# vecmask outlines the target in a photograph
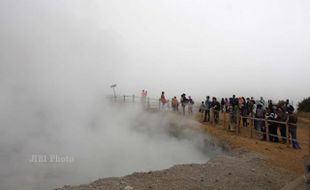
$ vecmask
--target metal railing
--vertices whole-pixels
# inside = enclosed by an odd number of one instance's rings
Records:
[[[170,103],[171,103],[168,99],[167,101],[164,105],[164,108],[163,106],[160,99],[152,98],[143,96],[129,95],[125,95],[121,96],[116,96],[108,97],[115,102],[124,103],[139,103],[145,107],[145,108],[152,109],[159,109],[157,110],[163,109],[170,110]]]
[[[272,120],[265,118],[259,118],[247,116],[243,116],[238,112],[237,112],[235,121],[231,121],[231,117],[226,116],[232,114],[231,112],[221,112],[223,115],[222,122],[223,120],[223,128],[229,131],[235,131],[236,135],[240,135],[241,130],[240,124],[243,119],[249,120],[249,132],[250,138],[254,138],[254,134],[266,135],[266,141],[270,141],[270,137],[280,137],[270,133],[270,123],[274,123],[282,125],[285,125],[285,132],[286,136],[280,136],[281,140],[286,140],[287,147],[290,147],[290,141],[297,141],[297,139],[291,139],[289,130],[290,126],[295,126],[298,124],[290,123],[289,124],[288,119],[285,121],[280,121]],[[170,105],[171,101],[167,100],[167,102],[163,105],[159,97],[158,99],[143,96],[129,95],[124,95],[122,96],[114,96],[110,97],[113,101],[121,103],[140,103],[144,107],[148,109],[165,110],[172,110]],[[261,121],[264,125],[265,131],[260,131],[255,129],[254,125],[255,121]],[[210,122],[212,126],[215,126],[216,124],[214,120],[214,114],[215,112],[212,108],[210,111]],[[309,128],[309,138],[308,142],[298,140],[298,143],[308,145],[309,149],[309,155],[310,153],[310,126]],[[230,130],[230,125],[234,125],[234,130]],[[219,117],[220,122],[221,117]]]

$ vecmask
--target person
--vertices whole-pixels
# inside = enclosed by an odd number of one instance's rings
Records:
[[[297,125],[296,125],[298,120],[297,116],[294,112],[294,107],[290,105],[288,108],[288,119],[289,131],[291,136],[292,142],[291,140],[292,144],[292,147],[295,149],[299,149],[301,148],[297,140]]]
[[[245,129],[248,125],[248,121],[246,117],[248,117],[249,113],[249,108],[250,110],[249,105],[250,107],[249,102],[249,98],[247,98],[247,102],[244,97],[242,97],[243,101],[243,105],[242,103],[241,108],[242,124]]]
[[[212,100],[212,106],[211,106],[214,112],[213,117],[214,115],[214,122],[217,123],[218,123],[219,119],[219,113],[221,109],[221,105],[220,104],[217,100],[216,97],[213,97]]]
[[[277,133],[278,123],[272,122],[273,121],[277,121],[279,120],[278,116],[276,112],[277,109],[276,106],[271,106],[273,107],[268,106],[268,110],[267,117],[268,120],[270,120],[272,121],[268,122],[269,130],[269,140],[272,142],[279,142]]]
[[[161,108],[164,109],[165,107],[165,103],[166,105],[167,101],[165,97],[165,93],[163,90],[160,98]]]
[[[263,138],[260,140],[264,140],[266,139],[266,135],[264,133],[264,121],[262,120],[265,116],[265,110],[262,105],[262,104],[259,103],[256,108],[255,118],[257,119],[255,123],[255,128],[258,133],[263,133]]]
[[[223,97],[221,100],[221,111],[223,114],[225,107],[225,101]]]
[[[205,113],[204,122],[208,121],[209,123],[210,119],[210,113],[211,103],[210,98],[211,97],[207,96],[205,102]]]
[[[146,103],[147,91],[146,91],[143,89],[141,93],[141,102],[144,107]]]
[[[199,111],[201,114],[202,118],[203,118],[206,106],[205,108],[205,104],[204,101],[202,101],[200,107],[199,106]]]
[[[193,98],[192,100],[191,96],[189,96],[188,101],[188,111],[189,115],[192,115],[193,111],[193,107],[194,103]]]
[[[173,99],[172,97],[171,104],[172,108],[174,112],[177,112],[178,110],[178,104],[179,104],[176,96],[175,95]]]
[[[291,109],[293,109],[293,113],[295,111],[293,106],[289,103],[289,99],[287,99],[285,103],[283,108],[286,113],[288,114],[288,110]]]
[[[229,111],[229,107],[230,105],[228,99],[229,98],[225,98],[225,112],[228,112]]]
[[[233,127],[234,129],[237,124],[238,122],[239,104],[239,99],[235,97],[237,96],[235,95],[233,95],[230,99],[231,110],[230,115],[230,120],[231,124]]]
[[[188,103],[188,98],[187,100],[186,95],[184,92],[181,96],[181,103],[183,114],[184,116],[185,114],[185,108]]]
[[[254,103],[256,102],[253,103],[248,96],[246,100],[246,104],[248,111],[248,115],[251,116],[252,116],[253,109],[254,107]]]
[[[253,97],[251,97],[250,102],[250,110],[249,112],[250,116],[253,120],[253,126],[256,130],[256,124],[257,120],[253,119],[255,118],[256,110],[257,107],[256,102]]]
[[[272,110],[274,105],[273,104],[272,100],[268,100],[268,109],[271,110]]]
[[[265,101],[263,97],[260,97],[259,103],[263,106],[264,110],[266,106]]]
[[[286,140],[286,125],[284,124],[279,124],[279,126],[281,137],[281,141],[284,145],[287,141]],[[278,117],[278,121],[285,122],[286,122],[288,117],[287,118],[287,114],[284,112],[283,108],[278,108],[277,113]]]

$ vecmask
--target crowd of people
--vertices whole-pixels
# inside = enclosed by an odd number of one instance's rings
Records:
[[[288,99],[287,100],[276,104],[269,100],[266,102],[262,96],[259,100],[256,100],[252,97],[237,97],[234,95],[229,98],[221,98],[221,102],[215,97],[206,96],[205,101],[202,101],[198,111],[203,115],[203,122],[213,122],[218,123],[220,118],[219,114],[224,112],[229,114],[229,118],[230,124],[237,126],[241,125],[245,128],[249,127],[249,122],[254,120],[254,128],[260,136],[262,141],[267,139],[266,132],[267,124],[269,130],[268,138],[272,142],[279,143],[281,138],[281,143],[286,143],[286,122],[288,122],[290,135],[292,140],[291,142],[294,149],[300,149],[300,145],[297,141],[297,116],[294,112],[295,110]],[[166,109],[171,107],[174,112],[180,112],[184,115],[188,112],[188,116],[193,114],[194,101],[191,96],[187,97],[185,93],[181,94],[179,101],[175,95],[170,101],[166,98],[164,90],[159,98],[160,108],[162,109]],[[142,90],[142,96],[147,97],[147,91]],[[278,135],[278,129],[280,133],[280,139]],[[179,108],[181,105],[181,111]],[[267,119],[267,123],[265,121]]]
[[[179,107],[181,104],[183,116],[184,115],[186,114],[186,108],[187,106],[187,111],[189,115],[192,115],[193,113],[194,100],[191,97],[191,96],[186,97],[186,94],[183,93],[180,98],[180,101],[178,100],[176,96],[175,96],[170,100],[172,101],[167,100],[165,96],[165,92],[162,92],[162,93],[159,100],[161,105],[161,109],[165,109],[166,104],[169,108],[171,105],[172,110],[175,112],[179,112]]]
[[[229,98],[222,98],[220,104],[214,96],[210,102],[210,96],[207,96],[205,101],[201,105],[199,110],[204,114],[204,121],[210,121],[210,112],[212,109],[214,118],[214,122],[218,123],[218,118],[219,112],[225,112],[229,113],[230,117],[230,124],[237,125],[241,125],[245,128],[249,127],[249,123],[254,117],[254,127],[257,132],[261,135],[261,140],[267,140],[266,132],[267,124],[268,126],[269,132],[268,136],[270,141],[275,143],[280,142],[278,134],[278,129],[280,132],[281,142],[286,144],[286,122],[288,122],[289,127],[289,131],[292,141],[292,145],[294,149],[301,149],[297,141],[297,116],[294,112],[294,107],[290,103],[288,99],[285,101],[274,104],[271,100],[265,101],[263,97],[258,100],[254,100],[253,96],[252,98],[237,97],[234,95]],[[266,124],[265,119],[269,120]]]

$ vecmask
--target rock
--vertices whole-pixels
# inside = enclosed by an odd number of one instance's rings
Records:
[[[127,186],[123,189],[126,190],[133,190],[133,187],[129,186]]]

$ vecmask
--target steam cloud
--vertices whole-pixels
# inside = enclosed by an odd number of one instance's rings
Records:
[[[45,189],[70,184],[86,183],[101,177],[120,176],[136,171],[143,171],[166,168],[175,164],[199,162],[198,163],[206,162],[212,155],[222,151],[205,143],[211,140],[196,131],[186,128],[182,125],[196,125],[185,119],[180,122],[171,122],[176,120],[175,116],[165,113],[147,113],[138,106],[132,105],[111,105],[103,98],[98,98],[88,110],[86,106],[80,109],[64,109],[58,110],[48,106],[38,105],[31,101],[23,102],[22,106],[15,105],[14,109],[7,108],[8,116],[14,115],[14,119],[9,117],[8,127],[1,127],[1,159],[0,163],[1,171],[1,189]],[[55,154],[61,156],[69,156],[75,158],[73,163],[57,163],[53,162],[41,163],[30,163],[31,156],[36,154],[43,155]],[[73,106],[66,102],[60,106]]]

